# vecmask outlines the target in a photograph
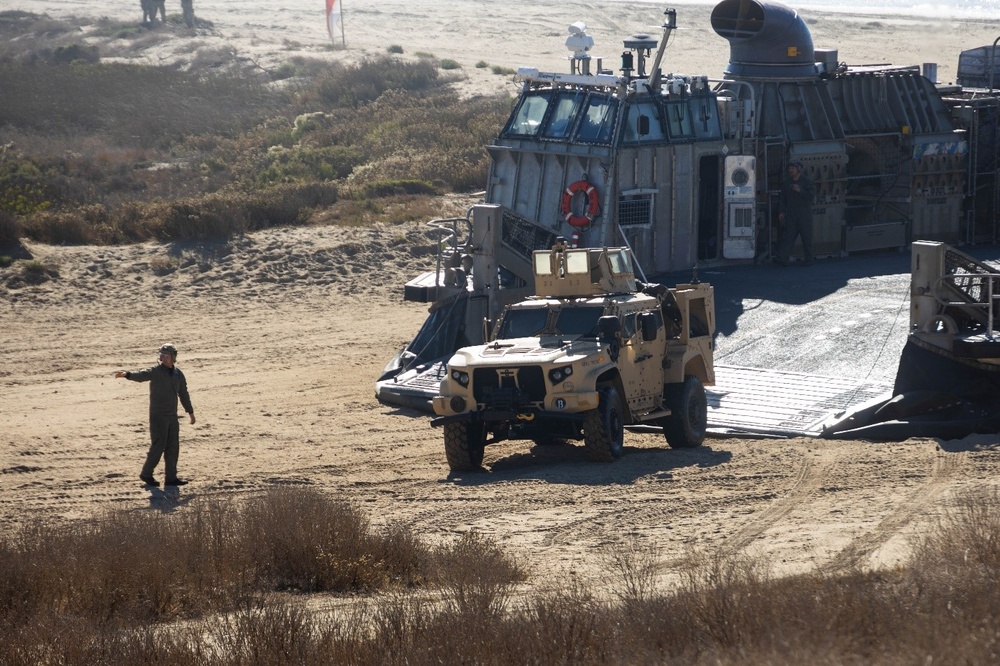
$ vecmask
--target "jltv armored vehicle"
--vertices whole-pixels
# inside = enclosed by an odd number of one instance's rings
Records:
[[[542,444],[555,439],[582,440],[591,459],[608,462],[622,456],[625,426],[642,424],[660,427],[671,447],[695,447],[702,443],[707,425],[707,405],[704,386],[713,384],[714,293],[710,284],[679,284],[675,288],[637,283],[629,248],[572,248],[560,237],[551,249],[532,252],[535,295],[504,308],[487,343],[460,348],[450,359],[438,395],[431,400],[436,416],[431,425],[443,426],[447,460],[452,471],[469,471],[481,466],[485,445],[507,439],[529,439]]]

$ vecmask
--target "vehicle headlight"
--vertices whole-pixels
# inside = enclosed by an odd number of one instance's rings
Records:
[[[548,375],[550,380],[554,385],[562,383],[562,382],[573,374],[572,366],[567,366],[560,368],[556,368],[549,371]]]
[[[451,370],[451,378],[455,381],[459,383],[463,388],[467,388],[469,384],[469,373],[455,369]]]

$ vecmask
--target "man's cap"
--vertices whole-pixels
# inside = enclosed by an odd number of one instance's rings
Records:
[[[801,160],[791,160],[788,164],[789,167],[794,167],[800,170],[800,171],[804,169],[804,166]]]
[[[162,345],[159,349],[159,354],[168,354],[174,357],[178,356],[177,355],[177,349],[173,344],[167,343]]]

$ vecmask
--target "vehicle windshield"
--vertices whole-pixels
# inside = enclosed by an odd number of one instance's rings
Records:
[[[499,328],[497,339],[511,339],[539,335],[545,327],[548,317],[549,309],[541,308],[533,309],[511,309],[506,312]]]
[[[591,306],[584,307],[565,307],[560,310],[555,322],[555,332],[560,334],[590,337],[596,337],[598,333],[598,321],[604,312],[603,307]]]
[[[537,336],[545,334],[573,336],[594,337],[598,336],[598,320],[605,313],[602,306],[584,306],[582,307],[563,307],[556,313],[554,321],[549,325],[549,309],[540,308],[530,309],[511,309],[506,312],[499,328],[497,339],[512,339]]]

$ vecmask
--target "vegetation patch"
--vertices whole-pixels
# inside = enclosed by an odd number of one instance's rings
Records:
[[[207,502],[172,514],[122,512],[72,527],[29,526],[0,540],[0,663],[154,663],[232,665],[252,663],[474,664],[690,664],[997,663],[1000,628],[1000,548],[1000,498],[995,490],[962,497],[932,530],[917,540],[910,563],[887,571],[867,571],[857,567],[776,578],[764,558],[728,553],[691,553],[687,560],[664,563],[658,550],[635,542],[594,553],[604,561],[613,594],[605,599],[570,581],[555,581],[523,595],[513,594],[525,571],[496,542],[471,532],[438,547],[427,546],[402,524],[376,531],[354,507],[307,488],[288,488],[242,503]],[[306,594],[364,595],[330,613],[306,603]],[[653,575],[669,567],[677,581],[667,592],[652,585]]]
[[[440,72],[454,65],[425,56],[411,63],[387,56],[350,66],[297,56],[269,71],[233,54],[189,44],[196,51],[189,70],[102,62],[94,49],[70,40],[67,24],[21,12],[0,12],[0,85],[6,100],[0,107],[0,214],[0,233],[14,243],[21,237],[47,243],[124,243],[156,239],[221,238],[268,226],[333,220],[350,224],[375,222],[387,210],[398,220],[397,198],[480,191],[485,183],[488,161],[484,148],[495,136],[512,105],[509,96],[457,100]],[[100,51],[141,48],[137,41],[173,39],[171,31],[139,30],[130,47],[119,33],[132,25],[103,20],[92,29],[105,36]],[[371,200],[358,208],[362,219],[346,220],[347,205],[334,214],[319,214],[340,200],[340,191],[350,198]],[[16,39],[27,32],[37,36],[32,40]]]

